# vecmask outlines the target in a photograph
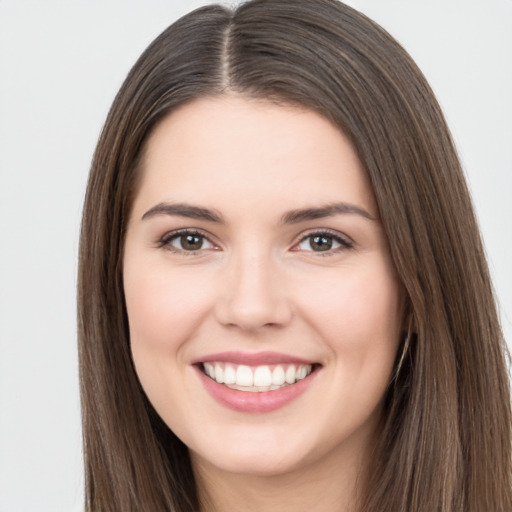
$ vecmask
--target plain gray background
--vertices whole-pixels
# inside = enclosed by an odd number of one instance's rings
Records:
[[[82,510],[82,480],[75,321],[75,282],[78,232],[82,200],[91,156],[107,110],[126,73],[147,44],[177,17],[207,1],[151,0],[0,0],[0,512],[70,512]],[[429,79],[445,111],[464,164],[484,236],[507,339],[512,341],[512,28],[512,0],[354,0],[349,3],[382,24],[407,48]]]

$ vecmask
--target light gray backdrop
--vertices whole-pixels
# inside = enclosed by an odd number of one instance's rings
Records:
[[[75,323],[75,282],[78,226],[87,173],[95,143],[110,103],[131,65],[150,41],[177,17],[208,1],[164,0],[0,0],[0,512],[70,512],[82,510],[82,481]],[[508,341],[512,335],[512,0],[354,0],[349,2],[382,24],[406,47],[426,74],[438,96],[450,124],[467,173],[484,236]]]

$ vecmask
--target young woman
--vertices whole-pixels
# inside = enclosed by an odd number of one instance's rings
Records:
[[[386,32],[356,11],[333,0],[253,0],[232,11],[218,6],[204,7],[180,19],[153,42],[132,69],[113,104],[95,154],[84,210],[79,277],[79,326],[86,475],[86,506],[89,511],[174,511],[471,512],[511,510],[510,400],[504,347],[479,234],[458,159],[441,111],[427,83],[408,55]]]

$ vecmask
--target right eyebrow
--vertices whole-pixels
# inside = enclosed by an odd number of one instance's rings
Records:
[[[154,206],[144,213],[141,220],[146,220],[153,217],[161,215],[176,216],[224,224],[224,220],[221,214],[213,210],[184,203],[167,203],[163,202]]]

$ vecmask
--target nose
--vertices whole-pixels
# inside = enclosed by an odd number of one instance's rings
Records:
[[[255,331],[263,327],[282,327],[288,324],[292,317],[292,307],[283,282],[284,278],[278,264],[268,255],[248,251],[244,254],[233,258],[224,277],[221,290],[216,306],[216,312],[217,320],[224,326],[235,326],[246,331]]]

